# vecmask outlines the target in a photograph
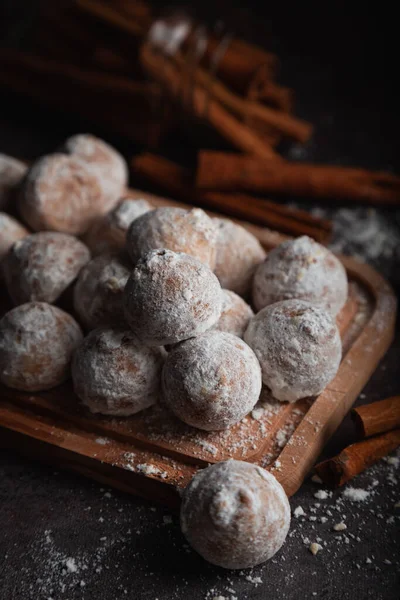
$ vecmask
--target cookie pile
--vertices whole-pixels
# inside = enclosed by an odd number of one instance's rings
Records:
[[[211,218],[202,210],[171,207],[155,208],[144,198],[127,192],[127,166],[122,156],[106,143],[88,134],[68,138],[58,152],[38,159],[28,170],[16,160],[0,155],[0,203],[6,212],[0,213],[0,278],[15,306],[0,321],[0,382],[12,388],[33,393],[60,385],[71,376],[76,394],[90,412],[127,418],[162,401],[183,423],[208,431],[227,429],[245,417],[257,404],[263,383],[278,400],[293,402],[301,398],[318,395],[334,377],[341,361],[341,342],[335,319],[347,299],[347,278],[343,266],[331,252],[308,237],[287,241],[267,254],[250,232],[228,219]],[[191,544],[210,561],[231,568],[249,567],[272,556],[282,544],[290,521],[283,490],[270,474],[256,466],[230,461],[204,470],[187,489],[182,508],[182,527]]]

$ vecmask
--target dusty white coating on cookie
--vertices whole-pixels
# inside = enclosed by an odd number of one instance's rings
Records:
[[[12,157],[0,153],[0,209],[4,208],[10,203],[11,196],[17,187],[21,182],[27,171],[27,166],[20,161]]]
[[[128,280],[124,293],[124,307],[127,320],[138,339],[148,346],[157,346],[176,343],[202,333],[212,327],[217,321],[221,312],[221,289],[217,278],[207,266],[191,256],[164,249],[149,252],[140,259]]]
[[[284,542],[290,526],[290,506],[286,495],[282,487],[272,474],[257,465],[241,461],[229,460],[211,466],[198,472],[184,491],[180,515],[182,531],[191,546],[210,563],[229,569],[242,569],[255,566],[271,558],[281,547]]]
[[[74,281],[82,267],[90,260],[90,253],[88,249],[83,243],[73,236],[57,232],[40,232],[27,236],[14,244],[3,261],[3,271],[8,291],[14,303],[19,304],[34,301],[53,303],[57,300],[65,289]]]
[[[123,306],[123,292],[131,270],[127,262],[121,256],[105,254],[92,259],[81,271],[74,288],[74,307],[80,320],[87,329],[93,329],[98,327],[117,323],[121,324],[125,322]]]
[[[160,383],[160,376],[163,358],[159,348],[146,348],[139,344],[131,332],[120,328],[100,328],[92,331],[78,348],[74,356],[72,367],[72,373],[74,388],[76,393],[91,412],[119,416],[126,416],[134,414],[152,405],[157,401]]]
[[[0,321],[0,381],[11,388],[31,392],[49,389],[63,383],[70,375],[70,362],[73,353],[83,338],[80,328],[72,316],[58,308],[47,303],[31,302],[19,306],[6,313]]]
[[[42,157],[30,168],[19,196],[19,210],[25,222],[35,231],[50,230],[73,234],[83,234],[102,211],[102,192],[97,178],[82,161],[75,157],[57,153]]]
[[[102,140],[90,134],[77,134],[67,139],[64,144],[63,150],[85,162],[87,166],[98,179],[103,192],[103,201],[101,213],[105,213],[112,209],[117,203],[124,192],[128,182],[128,168],[125,160],[117,150]]]
[[[271,390],[274,396],[279,400],[293,402],[300,398],[318,395],[335,376],[340,363],[342,350],[339,332],[335,322],[330,314],[324,309],[303,300],[286,300],[266,307],[252,318],[244,336],[245,341],[252,347],[261,364],[263,381]]]
[[[251,318],[254,314],[251,308],[239,295],[232,291],[223,289],[222,292],[222,309],[220,318],[213,328],[215,330],[224,331],[235,335],[242,338]]]
[[[213,218],[213,220],[217,227],[218,233],[216,253],[216,263],[214,271],[218,278],[222,287],[233,291],[242,296],[246,296],[250,293],[252,280],[256,267],[265,259],[266,253],[257,239],[257,238],[244,228],[228,219]]]
[[[20,240],[29,234],[29,231],[24,226],[11,216],[0,211],[0,262],[1,262],[11,247],[16,241]]]
[[[258,267],[253,280],[253,302],[256,310],[260,310],[265,306],[281,300],[296,298],[306,300],[325,307],[335,316],[346,302],[348,291],[346,271],[340,261],[335,257],[333,253],[307,236],[303,236],[292,240],[286,241],[271,251],[264,262]]]
[[[198,428],[211,431],[225,429],[238,422],[249,413],[258,401],[261,389],[261,369],[255,354],[248,345],[235,335],[218,331],[209,331],[202,335],[179,344],[172,349],[164,365],[162,377],[163,395],[166,403],[176,416],[186,423]]]
[[[153,209],[148,201],[144,199],[135,199],[125,198],[111,211],[97,220],[90,228],[83,238],[93,254],[97,255],[104,252],[117,251],[121,250],[125,248],[127,231],[132,222],[141,215]]]
[[[152,250],[163,248],[191,255],[213,269],[215,264],[215,251],[217,236],[217,231],[215,225],[202,209],[197,208],[191,209],[184,209],[172,207],[162,207],[149,212],[134,220],[127,233],[127,249],[134,263],[145,253]]]

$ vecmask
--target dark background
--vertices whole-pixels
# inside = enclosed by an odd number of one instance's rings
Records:
[[[307,481],[291,501],[293,509],[301,505],[307,516],[293,519],[291,532],[281,552],[269,563],[243,574],[228,572],[210,566],[185,547],[176,516],[170,524],[168,512],[147,502],[101,488],[98,484],[30,462],[4,449],[0,451],[0,600],[108,600],[133,599],[147,600],[236,598],[240,600],[270,598],[294,600],[306,598],[391,600],[399,597],[398,507],[399,498],[395,459],[391,464],[383,461],[350,484],[371,492],[364,503],[355,503],[343,497],[341,490],[324,500],[313,498],[319,486]],[[224,17],[235,30],[276,51],[282,59],[280,82],[296,89],[296,114],[315,123],[316,133],[304,152],[307,160],[389,169],[399,172],[399,97],[395,92],[398,69],[394,17],[384,2],[361,8],[343,2],[325,3],[207,3],[193,8],[204,20]],[[31,159],[53,150],[70,134],[89,130],[116,145],[127,157],[138,148],[68,114],[55,113],[0,90],[0,152]],[[0,39],[16,45],[24,44],[38,1],[0,0]],[[397,339],[357,402],[370,402],[399,392],[400,331]],[[351,423],[347,418],[326,449],[326,455],[333,454],[355,439]],[[179,134],[166,141],[164,151],[173,156],[193,157],[192,143]],[[374,264],[387,275],[398,290],[398,266],[395,256],[378,258]],[[399,224],[399,212],[380,210],[383,219]],[[308,542],[320,542],[324,549],[314,558],[308,550]],[[349,528],[341,534],[332,532],[333,524],[344,520]]]

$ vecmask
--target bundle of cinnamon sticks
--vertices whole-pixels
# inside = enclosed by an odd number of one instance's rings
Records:
[[[287,162],[278,152],[278,144],[283,138],[305,144],[313,133],[313,125],[293,115],[294,92],[278,83],[279,60],[276,55],[232,35],[228,29],[218,33],[186,15],[158,16],[151,4],[142,0],[60,0],[56,3],[49,3],[33,31],[28,49],[24,51],[7,48],[0,51],[0,86],[62,111],[76,114],[94,124],[153,149],[178,125],[192,131],[192,124],[205,123],[238,153],[211,153],[200,148],[197,173],[191,173],[189,184],[181,185],[181,179],[173,180],[174,166],[169,165],[162,190],[206,206],[277,229],[292,236],[307,234],[324,243],[329,241],[332,225],[327,221],[260,198],[270,194],[394,204],[399,203],[399,178],[388,174]],[[133,161],[133,169],[159,188],[159,171],[166,168],[162,158],[148,155]],[[169,190],[169,183],[179,183],[179,189]]]

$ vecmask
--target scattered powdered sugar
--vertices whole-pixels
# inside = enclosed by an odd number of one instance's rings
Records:
[[[297,518],[301,516],[305,516],[306,514],[302,507],[300,506],[298,506],[293,512],[294,516]]]
[[[370,495],[370,491],[358,488],[350,487],[349,487],[344,490],[342,494],[344,497],[356,502],[362,502],[366,500]]]
[[[96,438],[96,443],[100,445],[106,445],[112,441],[106,438]]]
[[[334,216],[334,239],[330,246],[333,251],[343,253],[350,254],[366,261],[373,261],[381,257],[388,258],[392,257],[398,250],[400,246],[400,232],[394,223],[379,213],[376,209],[372,208],[359,207],[350,209],[344,208],[337,211]]]
[[[324,490],[318,490],[315,494],[314,492],[314,497],[318,499],[323,500],[327,499],[329,496],[330,495],[328,491]]]
[[[218,452],[218,448],[214,445],[204,440],[200,440],[198,443],[198,445],[202,447],[205,451],[213,455],[214,456],[216,456]]]

